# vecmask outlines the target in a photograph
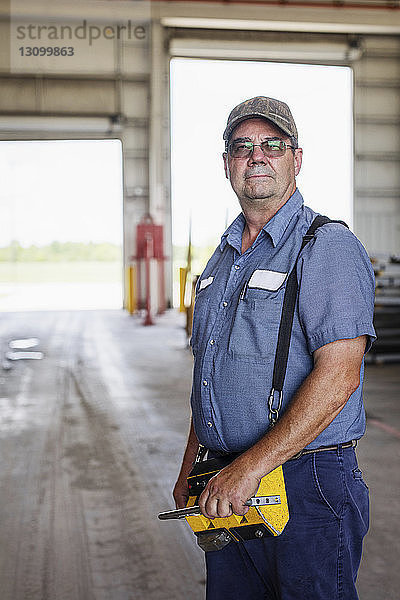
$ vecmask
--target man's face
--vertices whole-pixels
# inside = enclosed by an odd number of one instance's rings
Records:
[[[288,147],[284,156],[277,158],[266,157],[260,146],[255,146],[252,154],[246,158],[233,158],[227,153],[223,154],[226,177],[230,180],[232,187],[239,199],[241,205],[282,205],[294,191],[296,186],[295,179],[301,168],[302,150],[297,148],[294,152]],[[233,130],[229,142],[237,141],[250,141],[257,145],[269,138],[278,138],[290,145],[290,140],[285,134],[266,119],[260,118],[252,118],[242,122]]]

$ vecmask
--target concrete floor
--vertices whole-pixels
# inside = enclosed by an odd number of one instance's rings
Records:
[[[182,318],[172,311],[159,319],[155,327],[142,327],[139,320],[119,311],[13,312],[0,316],[0,335],[5,353],[10,339],[34,336],[41,340],[37,349],[45,353],[44,360],[22,360],[4,364],[0,374],[0,540],[0,600],[180,600],[204,598],[204,560],[187,525],[181,522],[159,522],[156,513],[172,507],[171,489],[180,464],[189,418],[188,402],[192,362],[185,340]],[[372,521],[358,583],[361,600],[394,600],[399,598],[400,572],[398,568],[400,521],[399,479],[400,421],[398,397],[400,369],[395,365],[367,368],[366,401],[369,422],[367,434],[359,445],[358,456],[371,490]]]

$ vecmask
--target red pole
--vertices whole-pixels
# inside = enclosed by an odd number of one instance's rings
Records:
[[[145,319],[143,324],[147,326],[148,325],[154,325],[151,317],[151,303],[150,280],[150,260],[153,255],[153,239],[151,235],[147,233],[145,240],[145,260],[146,282],[146,314]]]
[[[137,257],[136,260],[137,267],[136,272],[137,297],[137,307],[139,311],[142,307],[142,292],[141,287],[142,289],[141,283],[142,279],[141,266],[141,261],[140,257]]]
[[[165,288],[164,265],[164,261],[162,258],[158,260],[159,282],[158,290],[159,294],[159,301],[158,314],[163,314],[165,311]]]

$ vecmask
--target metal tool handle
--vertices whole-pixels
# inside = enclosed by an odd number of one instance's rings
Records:
[[[200,506],[195,505],[190,507],[162,512],[158,514],[158,518],[161,520],[177,519],[181,519],[190,516],[197,516],[201,514]]]
[[[198,516],[202,514],[199,505],[195,505],[193,506],[159,513],[158,517],[160,520],[181,519],[190,516]],[[280,495],[275,495],[271,496],[253,497],[245,502],[244,505],[252,507],[255,506],[263,506],[281,504],[281,500]]]
[[[250,506],[261,506],[281,504],[281,499],[280,495],[273,495],[269,496],[252,497],[249,500],[245,502],[245,505]]]

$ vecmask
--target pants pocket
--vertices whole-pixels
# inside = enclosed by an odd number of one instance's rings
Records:
[[[338,519],[342,518],[347,498],[343,462],[339,456],[333,452],[328,451],[313,454],[313,460],[312,464],[314,483],[319,496],[320,500],[331,513]]]
[[[366,483],[363,478],[363,474],[359,467],[358,466],[352,470],[353,479],[358,482],[362,485],[368,490],[369,489],[367,484]]]

